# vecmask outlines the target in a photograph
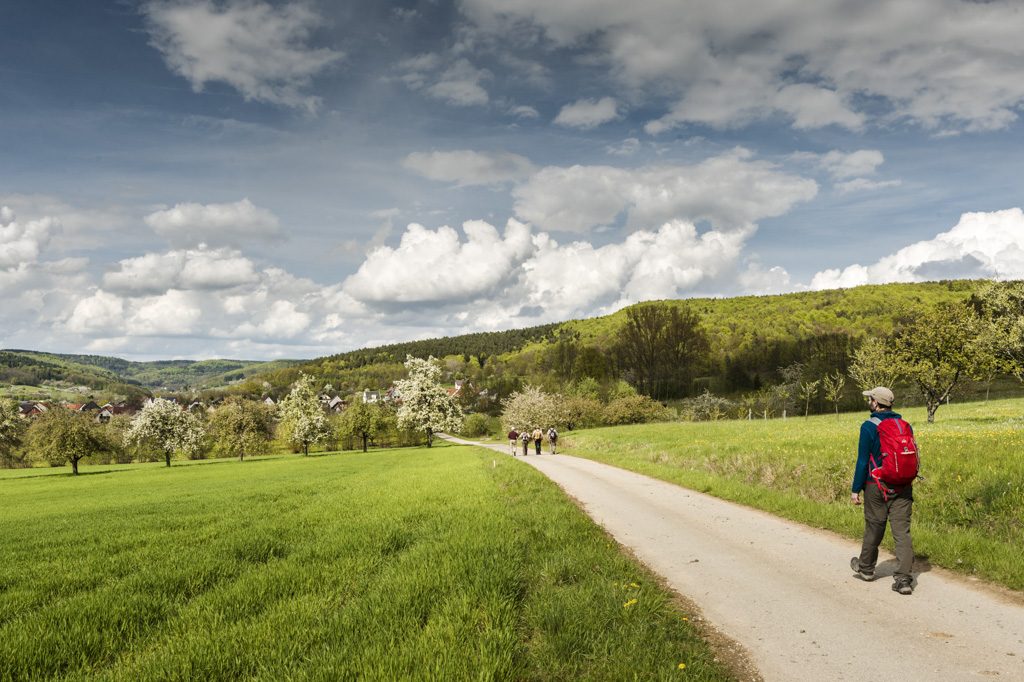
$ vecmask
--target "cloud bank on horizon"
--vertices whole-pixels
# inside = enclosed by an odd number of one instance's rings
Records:
[[[609,312],[639,300],[768,293],[962,277],[1024,278],[1024,213],[1010,173],[1021,151],[1024,49],[1016,35],[1024,10],[1010,2],[827,0],[812,6],[787,0],[751,4],[640,0],[627,7],[598,0],[472,0],[404,5],[367,2],[345,10],[326,2],[151,0],[134,14],[82,16],[134,58],[96,64],[91,73],[122,95],[78,95],[69,114],[65,94],[14,68],[4,86],[35,106],[0,114],[10,136],[11,159],[21,171],[0,174],[0,346],[148,357],[306,357],[406,339],[518,327]],[[40,63],[57,78],[83,68],[54,57]]]

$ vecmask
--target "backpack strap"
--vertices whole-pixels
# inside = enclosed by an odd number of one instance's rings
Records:
[[[872,476],[868,476],[874,480],[883,497],[887,502],[889,494],[897,492],[879,479]],[[869,463],[872,470],[881,465],[876,462],[873,454],[869,454]],[[876,429],[881,423],[883,419],[873,416],[868,420],[876,426]]]

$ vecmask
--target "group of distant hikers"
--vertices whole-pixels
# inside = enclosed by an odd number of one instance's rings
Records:
[[[550,454],[556,454],[558,435],[557,431],[552,425],[545,434],[540,427],[536,427],[531,431],[525,428],[521,430],[513,428],[507,433],[509,441],[511,455],[516,456],[519,443],[521,443],[523,457],[528,455],[529,444],[531,440],[534,442],[536,455],[541,455],[542,442],[546,434],[550,449]]]

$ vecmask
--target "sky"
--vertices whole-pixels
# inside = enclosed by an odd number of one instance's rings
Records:
[[[0,1],[0,347],[149,359],[224,357],[242,359],[309,358],[390,342],[523,327],[608,313],[641,300],[758,294],[967,277],[1024,278],[1024,40],[1024,5],[1014,1],[908,0],[632,0],[375,0],[276,2],[261,0]]]

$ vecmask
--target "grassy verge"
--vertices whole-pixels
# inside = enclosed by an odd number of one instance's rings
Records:
[[[862,511],[848,502],[860,425],[868,413],[769,420],[658,424],[596,429],[563,437],[565,453],[598,460],[755,507],[817,527],[860,538],[863,526]],[[1017,590],[1024,589],[1024,564],[1021,560],[1024,529],[1024,399],[943,405],[934,424],[927,424],[923,408],[908,409],[903,414],[914,426],[923,454],[923,474],[927,480],[916,485],[913,533],[916,554],[936,565],[979,576]]]
[[[727,674],[654,578],[627,557],[549,481],[530,467],[475,447],[439,447],[312,457],[292,457],[171,467],[140,465],[95,467],[95,474],[0,478],[0,679],[341,679],[729,679]]]

